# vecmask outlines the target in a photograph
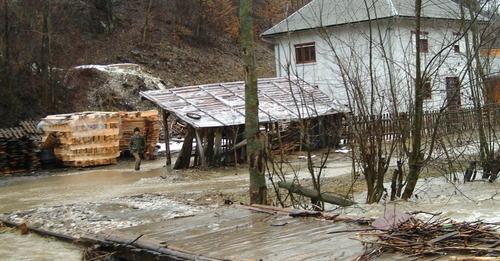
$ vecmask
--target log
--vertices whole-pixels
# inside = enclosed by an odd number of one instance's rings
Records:
[[[233,205],[236,207],[250,210],[265,213],[274,215],[278,214],[287,215],[294,217],[320,217],[320,218],[335,222],[343,222],[356,223],[362,225],[369,225],[375,219],[366,217],[348,216],[318,211],[301,210],[289,208],[283,208],[265,205],[255,204],[249,205]]]
[[[119,251],[124,249],[128,247],[132,247],[136,248],[168,257],[170,258],[166,259],[167,260],[220,260],[218,259],[210,258],[194,254],[189,253],[185,251],[178,249],[172,249],[171,247],[167,247],[163,246],[160,242],[155,241],[146,239],[141,236],[132,238],[125,234],[117,233],[113,233],[115,234],[99,235],[99,234],[93,237],[86,237],[82,240],[93,242],[91,241],[96,242],[107,247],[111,247]]]
[[[317,200],[341,206],[351,206],[357,203],[341,196],[330,193],[321,193],[321,194],[316,191],[312,189],[306,188],[296,184],[289,182],[278,182],[278,187],[286,189],[292,193],[298,194],[304,196],[311,198],[313,200]]]
[[[500,260],[500,258],[498,257],[479,257],[461,256],[452,256],[447,259],[450,261],[496,261]]]

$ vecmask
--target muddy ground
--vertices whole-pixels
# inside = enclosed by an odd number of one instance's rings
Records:
[[[115,166],[78,170],[73,169],[61,170],[45,175],[26,177],[14,177],[0,179],[0,217],[19,223],[26,222],[32,226],[77,237],[109,230],[130,227],[155,222],[201,214],[218,207],[230,201],[247,203],[248,173],[244,167],[219,168],[202,171],[198,170],[172,171],[165,168],[163,159],[146,162],[140,172],[132,171],[132,161],[124,161]],[[334,206],[327,206],[330,211],[366,216],[381,216],[388,205],[394,205],[402,211],[412,210],[439,211],[448,216],[458,219],[484,219],[495,222],[500,222],[500,183],[475,182],[466,184],[446,182],[443,177],[422,179],[417,191],[417,198],[409,202],[398,202],[387,204],[370,205],[360,204],[350,208],[338,209]],[[325,190],[346,193],[351,189],[351,162],[346,153],[336,153],[331,156],[325,170]],[[291,167],[295,170],[298,178],[306,182],[309,176],[306,170],[306,162],[298,156],[292,156],[292,162],[287,168],[287,172],[292,172]],[[36,238],[22,239],[16,236],[16,240],[12,239],[0,241],[0,251],[18,251],[23,254],[23,240],[40,241]],[[363,202],[363,181],[359,180],[352,188],[355,199],[359,202]],[[73,248],[65,246],[68,250]]]

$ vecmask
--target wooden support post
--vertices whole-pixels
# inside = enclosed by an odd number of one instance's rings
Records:
[[[207,130],[205,138],[207,139],[207,144],[205,150],[206,155],[209,166],[213,166],[214,164],[214,129],[212,128]]]
[[[193,139],[195,135],[195,131],[193,127],[189,126],[188,127],[188,131],[184,139],[183,145],[180,152],[178,157],[174,166],[174,169],[180,169],[189,168],[190,163],[192,154],[192,145]]]
[[[325,118],[324,116],[320,116],[319,118],[318,116],[318,134],[320,142],[320,148],[324,148],[328,146],[330,144],[327,144],[327,131],[325,127]]]
[[[170,142],[170,135],[168,125],[168,119],[169,113],[166,111],[162,109],[163,122],[164,130],[164,138],[166,149],[166,166],[170,166],[171,164],[171,153],[169,144]]]
[[[208,168],[207,167],[207,160],[205,156],[204,146],[200,129],[196,129],[195,131],[196,135],[197,146],[201,164],[202,169]]]
[[[218,128],[215,130],[214,145],[214,161],[216,165],[220,165],[221,161],[222,149],[222,128]]]

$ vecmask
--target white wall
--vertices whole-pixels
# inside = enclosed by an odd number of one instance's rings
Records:
[[[367,92],[371,87],[369,69],[369,27],[367,22],[333,27],[321,30],[312,30],[285,35],[275,40],[275,49],[277,72],[277,76],[286,76],[289,69],[291,75],[300,77],[312,84],[317,86],[341,106],[347,106],[349,102],[339,63],[345,68],[350,77],[360,79],[360,84]],[[406,19],[393,20],[389,19],[372,23],[373,55],[372,71],[377,90],[375,97],[378,107],[388,112],[392,111],[392,104],[397,104],[400,111],[405,110],[413,96],[413,81],[415,58],[415,36],[411,33],[414,29],[414,21]],[[455,40],[454,32],[464,31],[458,22],[439,20],[423,20],[421,31],[428,31],[429,53],[422,53],[422,68],[426,70],[431,77],[433,90],[431,99],[425,101],[424,106],[426,110],[433,110],[438,109],[446,103],[445,77],[459,77],[462,81],[462,106],[472,106],[468,84],[469,80],[466,71],[467,61],[465,55],[465,38],[458,42],[461,52],[457,54],[453,50],[453,46],[445,47]],[[316,42],[316,62],[308,64],[295,64],[294,44]],[[393,72],[394,85],[398,88],[389,89],[390,83],[388,75]],[[498,66],[498,60],[491,67],[495,70]]]

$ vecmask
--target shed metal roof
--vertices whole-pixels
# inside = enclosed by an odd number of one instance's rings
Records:
[[[367,0],[365,6],[365,0],[314,0],[309,3],[279,23],[262,33],[264,37],[287,32],[297,31],[346,24],[393,17],[415,17],[414,4],[414,0]],[[431,18],[457,20],[461,18],[459,5],[451,0],[422,0],[422,17],[427,18]],[[488,21],[486,17],[480,15],[478,19],[482,21]],[[369,17],[366,6],[367,4],[370,16]],[[470,17],[466,13],[466,18]]]
[[[240,82],[219,83],[175,88],[163,90],[146,91],[139,93],[142,97],[158,105],[163,109],[173,114],[177,117],[196,128],[216,127],[240,125],[245,123],[245,82]],[[259,122],[291,121],[325,115],[339,113],[339,107],[322,92],[317,88],[299,79],[278,78],[258,79],[259,113]]]

